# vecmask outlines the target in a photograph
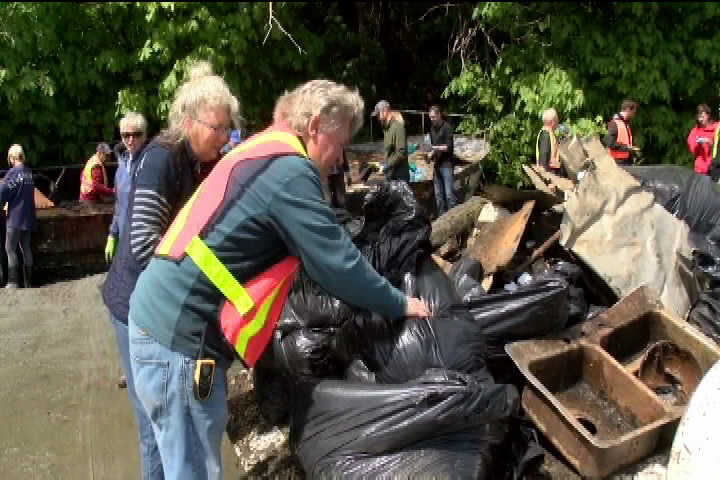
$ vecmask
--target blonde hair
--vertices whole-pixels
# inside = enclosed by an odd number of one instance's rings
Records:
[[[549,108],[544,111],[542,115],[542,120],[544,124],[548,124],[552,122],[553,120],[557,121],[558,119],[558,115],[555,109],[553,108]]]
[[[203,111],[212,108],[222,108],[227,109],[228,114],[234,126],[238,126],[240,122],[239,113],[239,101],[231,92],[223,78],[213,74],[211,65],[206,61],[195,63],[190,70],[189,78],[177,91],[170,110],[169,119],[169,130],[181,137],[185,137],[184,126],[186,119],[190,117],[194,118]]]
[[[9,166],[12,166],[14,161],[24,161],[25,158],[23,148],[19,144],[15,144],[10,147],[7,158]]]
[[[351,120],[353,134],[362,126],[363,118],[364,102],[357,89],[351,90],[346,86],[327,80],[312,80],[279,97],[276,103],[273,116],[275,120],[283,120],[301,136],[307,137],[309,120],[314,116],[321,115],[321,127],[327,131],[334,131],[340,128],[343,121]]]
[[[147,121],[145,117],[141,114],[137,112],[127,112],[120,121],[119,126],[121,132],[125,131],[127,127],[133,126],[140,129],[143,133],[147,133]]]

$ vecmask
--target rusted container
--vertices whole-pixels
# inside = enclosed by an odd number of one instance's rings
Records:
[[[667,444],[672,438],[690,397],[702,377],[720,357],[720,349],[711,341],[663,307],[653,292],[648,287],[640,287],[604,313],[559,335],[514,343],[506,346],[506,350],[529,383],[523,393],[523,406],[535,423],[581,475],[593,478],[602,478],[651,454],[658,444]]]

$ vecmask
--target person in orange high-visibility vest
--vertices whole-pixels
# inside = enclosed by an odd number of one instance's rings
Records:
[[[105,164],[110,158],[111,151],[107,143],[101,143],[97,145],[96,152],[87,162],[81,174],[80,195],[80,201],[84,203],[97,203],[103,200],[104,197],[113,197],[115,193],[113,188],[108,187],[108,179]]]
[[[183,207],[165,233],[146,269],[140,275],[130,301],[129,334],[132,374],[156,433],[166,478],[185,478],[190,471],[198,478],[222,479],[222,471],[216,468],[228,416],[225,379],[226,370],[236,358],[251,368],[266,349],[282,311],[295,272],[301,264],[306,274],[330,294],[360,309],[376,312],[389,319],[430,314],[426,302],[408,297],[380,276],[352,242],[325,199],[322,184],[362,122],[364,103],[358,93],[329,80],[313,80],[282,96],[277,105],[272,126],[245,140],[224,156]]]
[[[615,159],[616,163],[623,165],[633,165],[633,153],[639,151],[638,147],[634,146],[632,132],[630,122],[635,116],[638,104],[632,100],[624,100],[621,105],[621,110],[619,114],[614,115],[608,124],[608,128],[607,145],[609,154]]]

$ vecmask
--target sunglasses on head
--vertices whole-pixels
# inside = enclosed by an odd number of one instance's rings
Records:
[[[140,132],[136,131],[134,132],[123,132],[122,131],[121,136],[123,139],[127,139],[131,137],[138,138],[140,138],[144,136],[144,132]]]

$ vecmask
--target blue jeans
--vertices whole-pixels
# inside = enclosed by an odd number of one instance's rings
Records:
[[[454,173],[453,166],[449,165],[436,167],[435,166],[433,178],[438,216],[440,216],[457,205],[453,190],[454,178]]]
[[[141,329],[130,318],[129,323],[130,353],[133,378],[139,398],[152,423],[160,452],[166,479],[220,480],[223,476],[221,450],[222,440],[228,419],[225,370],[220,367],[216,368],[211,395],[204,401],[196,400],[193,390],[193,379],[196,361],[186,355],[172,351],[157,342]]]
[[[136,391],[131,370],[130,359],[128,326],[110,314],[110,320],[115,331],[116,341],[120,355],[124,372],[127,380],[127,390],[137,425],[141,458],[142,480],[164,480],[163,466],[151,422],[142,405]]]

